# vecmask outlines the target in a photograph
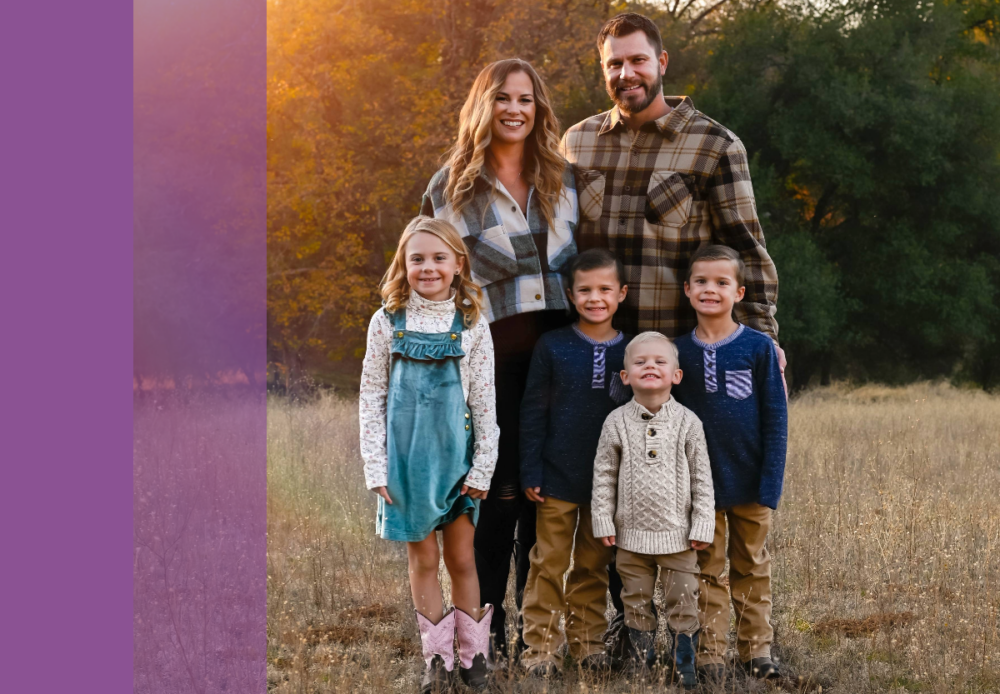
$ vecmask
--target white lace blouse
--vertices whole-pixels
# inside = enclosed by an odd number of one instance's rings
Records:
[[[461,380],[467,403],[471,411],[475,436],[473,466],[465,480],[466,485],[479,490],[488,490],[496,463],[499,433],[496,418],[494,355],[492,339],[487,321],[481,316],[476,325],[462,331],[462,348],[466,355],[460,359]],[[392,335],[392,320],[381,307],[373,316],[369,326],[361,383],[359,406],[361,451],[367,488],[372,489],[387,484],[388,464],[386,434],[387,401]],[[456,309],[453,299],[439,302],[430,301],[411,291],[411,297],[406,308],[406,330],[431,334],[450,332]]]

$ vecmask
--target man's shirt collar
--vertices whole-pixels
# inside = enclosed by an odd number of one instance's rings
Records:
[[[687,123],[696,112],[693,103],[689,97],[670,96],[665,98],[666,103],[671,107],[671,111],[650,123],[644,124],[641,129],[655,128],[665,137],[671,141],[680,133]],[[617,128],[628,128],[616,104],[610,111],[597,135],[602,135],[613,131]]]

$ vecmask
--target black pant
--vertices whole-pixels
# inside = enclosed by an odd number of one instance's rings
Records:
[[[535,344],[543,332],[568,324],[571,318],[562,311],[542,311],[516,315],[491,324],[496,366],[497,419],[500,432],[497,464],[487,498],[481,502],[479,518],[475,534],[474,548],[482,602],[495,605],[490,629],[495,645],[501,656],[507,654],[506,615],[504,605],[512,553],[515,559],[515,602],[520,609],[529,567],[528,555],[535,542],[535,507],[523,495],[519,479],[520,471],[519,438],[521,400],[524,394],[531,357]]]
[[[490,495],[481,502],[479,521],[476,529],[475,556],[480,585],[481,602],[494,604],[494,612],[491,624],[491,636],[499,657],[506,657],[508,653],[508,641],[505,628],[507,615],[504,606],[512,552],[515,563],[515,601],[519,614],[530,566],[528,555],[535,542],[535,507],[521,495],[511,499],[495,499]],[[518,614],[517,626],[519,634],[522,627]]]

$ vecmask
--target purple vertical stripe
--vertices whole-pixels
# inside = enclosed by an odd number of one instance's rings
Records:
[[[134,206],[135,242],[134,371],[135,376],[133,537],[130,568],[134,573],[134,692],[141,694],[186,692],[256,694],[266,692],[266,468],[264,376],[265,365],[266,181],[265,3],[261,0],[138,0],[134,6]]]
[[[0,290],[3,303],[0,356],[3,366],[0,406],[2,479],[0,491],[4,609],[0,619],[1,689],[6,692],[127,692],[132,685],[131,430],[132,212],[131,1],[5,3],[0,28],[0,54],[4,77],[0,125],[4,141],[0,164]]]

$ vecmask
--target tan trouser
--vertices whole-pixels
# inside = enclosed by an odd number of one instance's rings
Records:
[[[527,648],[521,660],[528,666],[546,660],[557,662],[556,652],[563,642],[559,629],[560,615],[566,614],[565,628],[570,655],[577,659],[604,651],[603,636],[607,628],[605,613],[608,584],[607,567],[612,558],[612,551],[593,536],[590,506],[574,504],[548,496],[544,503],[537,504],[536,543],[529,554],[530,566],[522,609],[524,625],[523,638]],[[566,580],[564,594],[563,579],[573,558],[573,569]]]
[[[664,590],[666,619],[668,627],[675,633],[692,634],[699,628],[698,599],[699,592],[697,554],[691,549],[668,555],[650,555],[635,553],[619,548],[616,557],[616,566],[623,583],[621,599],[625,607],[625,622],[628,627],[642,631],[655,631],[657,622],[650,607],[652,601],[657,567],[661,569],[661,579]]]
[[[699,607],[702,625],[698,657],[698,666],[724,662],[730,619],[729,598],[735,611],[737,647],[741,661],[746,662],[752,658],[769,656],[773,635],[770,619],[771,609],[770,558],[765,542],[771,523],[771,508],[754,503],[716,510],[715,538],[710,548],[698,552],[702,583]],[[730,562],[729,591],[721,582],[727,554]],[[725,544],[727,523],[729,530],[728,549]]]

